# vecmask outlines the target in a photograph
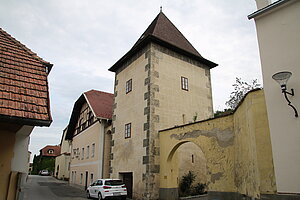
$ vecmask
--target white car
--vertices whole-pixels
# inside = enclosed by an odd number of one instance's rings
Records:
[[[42,170],[41,172],[40,170],[40,175],[43,176],[49,176],[50,174],[51,173],[47,170]]]
[[[126,186],[125,185],[122,180],[116,179],[98,179],[98,180],[91,184],[87,189],[87,198],[92,198],[90,197],[96,198],[100,199],[99,200],[111,198],[118,198],[124,200],[126,200],[127,192]]]

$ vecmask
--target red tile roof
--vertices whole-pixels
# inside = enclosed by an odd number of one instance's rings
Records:
[[[76,124],[79,118],[81,109],[84,103],[87,102],[90,107],[94,113],[95,117],[105,119],[112,119],[113,107],[113,98],[114,98],[113,94],[95,90],[91,90],[82,94],[75,103],[72,112],[68,127],[66,134],[66,139],[72,139],[74,135],[75,131]]]
[[[60,155],[60,151],[61,149],[59,145],[51,146],[53,145],[48,145],[46,146],[40,150],[40,155],[43,156],[47,156],[56,157],[56,156]]]
[[[53,65],[45,61],[34,53],[29,49],[3,30],[0,27],[0,121],[13,122],[22,124],[44,126],[49,126],[52,120],[50,112],[50,108],[48,87],[47,76]]]
[[[111,119],[113,110],[112,108],[113,104],[113,94],[95,90],[91,90],[89,91],[84,93],[85,96],[91,108],[94,112],[96,117],[100,118]]]
[[[131,49],[120,59],[108,70],[115,72],[122,67],[123,64],[125,63],[133,56],[150,42],[153,42],[170,49],[176,52],[191,58],[200,62],[201,63],[205,64],[210,68],[216,67],[217,64],[202,57],[196,49],[192,45],[176,27],[165,15],[163,12],[160,12],[148,27]]]

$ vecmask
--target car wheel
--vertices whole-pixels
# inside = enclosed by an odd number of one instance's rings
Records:
[[[89,200],[91,197],[89,191],[87,189],[86,195]]]
[[[103,200],[101,193],[99,191],[98,196],[98,200]]]

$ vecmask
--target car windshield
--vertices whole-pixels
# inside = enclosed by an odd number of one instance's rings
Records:
[[[105,180],[105,185],[116,186],[123,185],[124,183],[120,180],[107,180],[106,182]]]

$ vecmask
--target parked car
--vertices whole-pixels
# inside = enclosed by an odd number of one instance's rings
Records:
[[[41,176],[49,176],[50,174],[51,173],[47,170],[41,170],[40,173]]]
[[[96,198],[100,199],[99,200],[111,198],[116,198],[120,199],[125,200],[127,195],[127,189],[125,185],[122,180],[116,179],[98,179],[88,187],[86,192],[87,196],[87,198],[92,198],[90,197]]]

